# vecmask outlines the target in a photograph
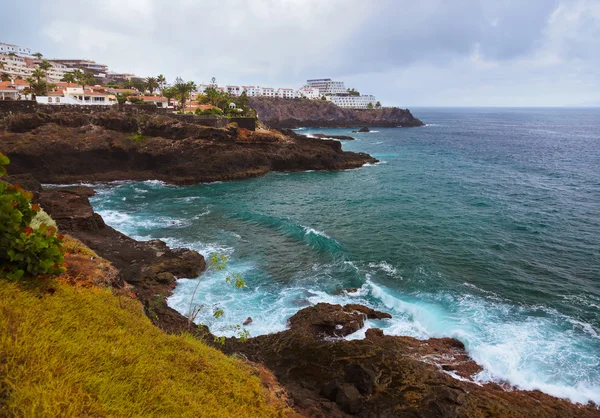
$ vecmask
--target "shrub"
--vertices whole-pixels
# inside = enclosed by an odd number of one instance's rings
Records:
[[[27,275],[36,276],[50,274],[59,274],[64,271],[63,264],[64,258],[61,246],[62,236],[57,235],[56,227],[39,220],[32,227],[32,221],[41,210],[39,206],[30,204],[32,197],[31,192],[25,191],[19,186],[0,182],[0,275],[15,280],[20,279]],[[5,167],[10,161],[5,154],[0,153],[0,177],[6,174]]]
[[[214,107],[209,109],[201,110],[200,108],[196,109],[195,114],[198,115],[214,116],[215,115],[222,115],[224,114],[222,110],[218,108]]]

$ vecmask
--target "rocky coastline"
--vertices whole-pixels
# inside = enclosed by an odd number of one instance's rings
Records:
[[[374,127],[413,127],[424,126],[423,122],[413,116],[408,109],[393,108],[371,109],[349,109],[341,108],[327,101],[300,99],[291,100],[285,99],[261,97],[250,97],[250,106],[256,109],[259,119],[271,128],[280,129],[293,129],[304,127],[347,128]]]
[[[184,121],[164,115],[132,115],[116,111],[89,115],[76,112],[19,114],[7,116],[0,123],[0,147],[11,159],[11,172],[17,174],[31,174],[47,183],[103,182],[122,180],[159,180],[175,184],[184,184],[241,179],[260,176],[272,171],[337,170],[356,168],[378,161],[365,153],[345,152],[338,141],[286,135],[278,131],[264,130],[251,131],[239,128],[233,124],[223,128],[206,127],[192,119]]]
[[[36,200],[55,220],[60,230],[80,240],[103,258],[110,261],[119,272],[112,284],[116,289],[134,293],[143,304],[146,314],[156,326],[169,333],[190,333],[229,354],[242,356],[254,362],[262,363],[277,377],[294,409],[300,416],[345,418],[352,417],[557,417],[599,417],[600,411],[593,405],[578,405],[535,391],[521,391],[509,386],[492,383],[482,384],[473,380],[473,376],[482,369],[468,355],[463,344],[452,338],[420,340],[409,337],[386,336],[380,329],[370,329],[363,340],[345,340],[344,337],[362,328],[366,319],[386,320],[391,315],[360,305],[334,305],[323,303],[302,309],[288,320],[289,329],[282,332],[254,337],[243,342],[235,338],[228,338],[223,346],[214,343],[214,337],[206,327],[191,325],[185,317],[167,305],[166,300],[176,285],[176,279],[197,277],[205,268],[205,257],[192,250],[170,248],[159,239],[140,243],[105,224],[101,216],[95,213],[88,200],[94,191],[86,187],[60,187],[45,189],[30,175],[8,177],[9,182],[19,182],[34,191]]]
[[[306,138],[293,134],[262,131],[251,133],[235,128],[208,128],[157,117],[138,119],[123,115],[114,115],[77,119],[76,115],[61,114],[50,117],[35,115],[17,115],[8,120],[0,134],[0,146],[12,158],[10,182],[20,184],[34,193],[34,203],[40,204],[56,222],[60,230],[80,240],[119,270],[112,284],[117,290],[133,293],[143,303],[145,312],[154,324],[168,333],[190,333],[215,346],[210,329],[190,324],[187,318],[168,306],[166,300],[176,285],[177,278],[194,278],[201,274],[206,265],[203,255],[188,249],[172,249],[159,239],[140,243],[105,224],[88,202],[94,191],[86,187],[43,188],[38,180],[48,183],[157,179],[179,184],[252,177],[273,170],[338,169],[353,168],[374,160],[366,154],[342,152],[339,142]],[[368,329],[365,339],[348,341],[344,337],[362,328],[366,319],[386,320],[391,315],[359,305],[318,304],[299,311],[289,319],[287,331],[254,337],[244,342],[230,337],[221,348],[225,353],[243,356],[268,367],[283,386],[294,409],[300,416],[319,417],[599,417],[600,412],[595,405],[578,405],[535,391],[520,391],[507,385],[477,383],[472,377],[482,369],[468,355],[463,344],[452,338],[421,340],[408,337],[387,336],[379,329]]]

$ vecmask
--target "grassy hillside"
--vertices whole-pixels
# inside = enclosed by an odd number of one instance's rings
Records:
[[[167,335],[152,325],[144,315],[138,300],[113,295],[110,290],[95,287],[81,288],[59,283],[53,284],[54,292],[43,292],[39,289],[26,289],[21,285],[0,278],[0,416],[48,417],[107,416],[211,417],[273,417],[282,415],[282,406],[268,402],[263,386],[247,365],[199,342],[191,337]]]

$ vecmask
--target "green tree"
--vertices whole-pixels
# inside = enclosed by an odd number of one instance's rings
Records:
[[[41,59],[43,56],[44,55],[39,52],[37,52],[32,55],[39,59]]]
[[[162,95],[168,99],[168,103],[167,106],[171,106],[171,99],[175,98],[177,96],[177,92],[174,87],[164,87],[162,91]]]
[[[52,68],[52,64],[46,60],[42,60],[38,65],[38,69],[39,68],[45,72],[47,75],[47,71],[51,68]]]
[[[47,94],[48,86],[46,79],[46,72],[40,68],[36,68],[32,73],[31,77],[28,77],[26,81],[30,84],[30,92],[34,95],[38,95],[43,96]]]
[[[355,96],[360,96],[360,93],[356,90],[353,88],[352,89],[348,89],[347,92],[350,94],[348,95]]]
[[[157,78],[155,77],[148,77],[145,81],[146,87],[151,95],[153,95],[154,91],[158,88],[159,88],[159,84]]]
[[[77,70],[73,72],[75,79],[75,80],[77,84],[81,85],[82,89],[85,94],[85,88],[86,86],[90,86],[96,84],[96,82],[95,78],[91,72],[82,72],[81,70]]]
[[[245,91],[244,90],[238,98],[237,97],[236,104],[237,108],[242,110],[245,114],[249,109],[249,99]]]
[[[373,104],[371,103],[370,102],[367,106],[368,109],[373,109]]]
[[[16,55],[14,52],[10,52],[9,54],[8,52],[8,56],[13,57],[17,56]]]
[[[380,108],[383,106],[381,104],[378,100],[375,105],[375,108],[379,109]]]
[[[180,102],[181,111],[185,111],[185,104],[191,92],[193,92],[197,88],[195,83],[192,81],[186,82],[178,77],[175,81],[173,87],[177,93],[177,97],[179,98]]]
[[[75,75],[71,72],[69,72],[64,75],[61,81],[71,83],[75,83],[76,81]]]
[[[327,99],[325,95],[324,94],[321,98],[321,100],[326,101],[327,101]]]
[[[156,80],[158,84],[161,91],[161,93],[166,84],[166,79],[163,74],[159,74],[156,78]]]
[[[211,79],[210,86],[216,89],[217,85],[216,78],[213,76]]]
[[[222,93],[219,91],[211,84],[211,86],[206,88],[204,91],[204,95],[205,95],[208,101],[208,103],[214,106],[217,106],[222,97]]]

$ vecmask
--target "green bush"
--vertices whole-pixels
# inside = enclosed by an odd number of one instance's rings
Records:
[[[218,108],[214,107],[216,108],[213,108],[202,110],[199,108],[195,110],[195,114],[198,115],[204,115],[209,116],[222,115],[224,114],[222,110]]]
[[[14,280],[20,279],[26,276],[37,276],[51,274],[59,274],[64,271],[63,264],[64,258],[61,246],[62,236],[57,234],[56,228],[40,221],[35,230],[32,226],[32,221],[41,208],[30,203],[32,196],[31,192],[25,191],[19,186],[0,182],[0,275]],[[6,154],[0,153],[0,177],[6,175],[5,167],[10,161]]]

